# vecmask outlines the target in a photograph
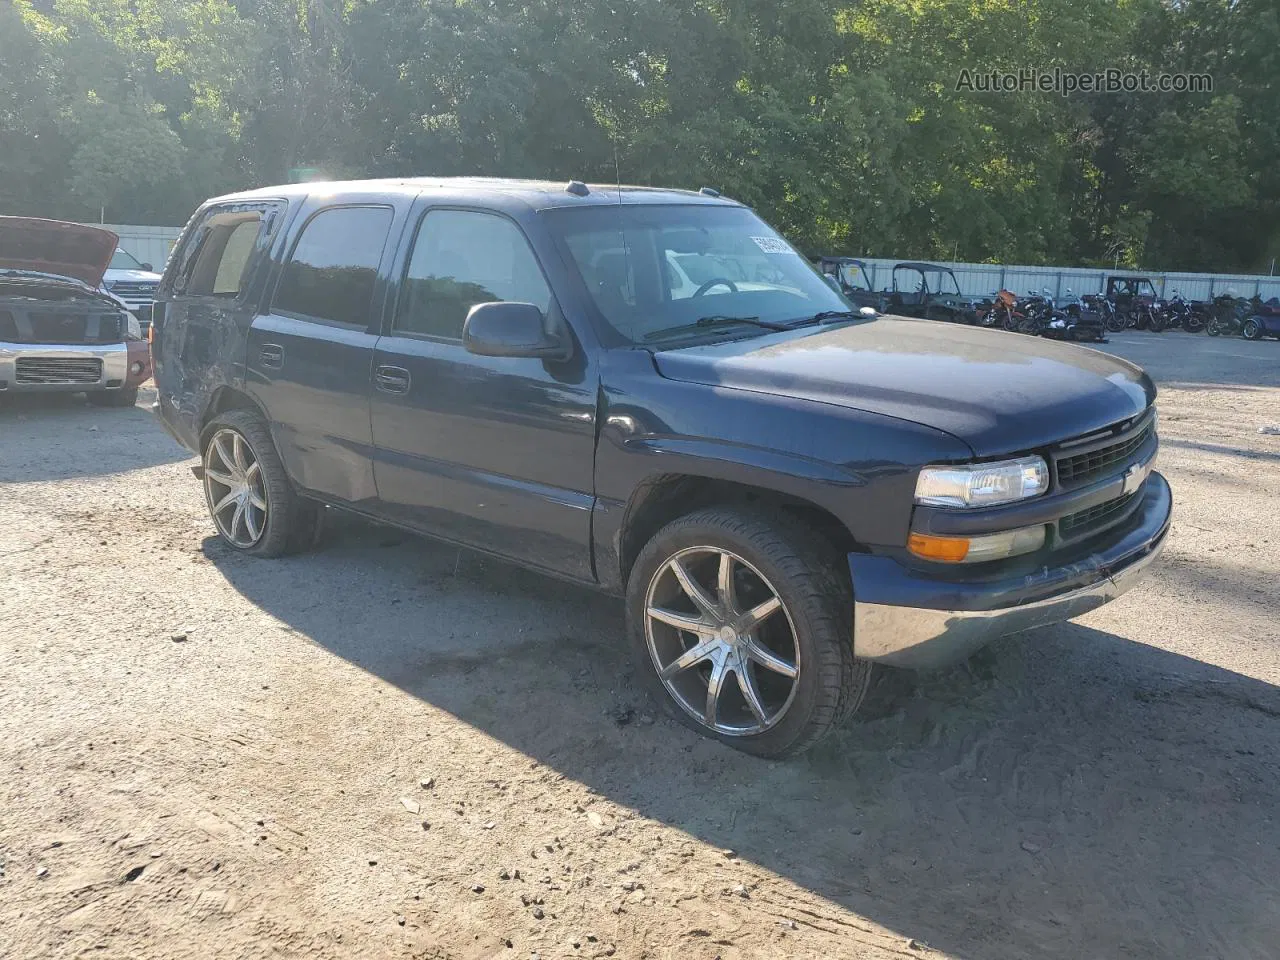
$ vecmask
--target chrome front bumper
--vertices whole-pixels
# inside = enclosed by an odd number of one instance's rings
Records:
[[[885,558],[850,555],[854,584],[854,648],[857,656],[890,665],[928,670],[959,662],[998,637],[1068,620],[1092,611],[1128,591],[1140,581],[1166,545],[1171,513],[1171,497],[1166,480],[1154,472],[1135,522],[1113,542],[1072,563],[1009,582],[967,584],[933,581],[907,571]]]
[[[25,344],[0,341],[0,392],[72,392],[95,391],[122,387],[128,378],[129,361],[127,344]],[[66,379],[58,379],[56,364],[45,365],[41,375],[33,380],[32,374],[22,374],[17,360],[27,358],[45,361],[68,361],[101,360],[101,374],[91,381],[69,375]]]

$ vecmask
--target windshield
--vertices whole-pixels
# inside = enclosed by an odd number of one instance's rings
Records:
[[[109,269],[141,270],[142,266],[140,262],[122,249],[117,248],[112,257],[109,264]]]
[[[634,343],[710,335],[711,328],[695,326],[700,319],[715,318],[724,323],[717,331],[721,336],[761,331],[749,323],[784,324],[806,319],[821,311],[846,311],[851,308],[787,242],[746,208],[711,205],[645,205],[562,208],[545,212],[554,231],[562,241],[598,309],[611,328],[626,341]],[[739,326],[727,318],[747,318]]]

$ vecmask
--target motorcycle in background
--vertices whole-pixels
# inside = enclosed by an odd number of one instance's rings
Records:
[[[1149,329],[1153,332],[1160,333],[1167,329],[1181,328],[1190,332],[1199,332],[1203,326],[1203,322],[1199,315],[1193,310],[1191,304],[1182,297],[1178,291],[1174,291],[1172,298],[1167,302],[1154,301],[1151,305],[1148,323]]]
[[[1205,331],[1209,336],[1232,335],[1240,333],[1246,318],[1250,312],[1250,301],[1235,296],[1233,292],[1228,291],[1215,297],[1209,306],[1210,316],[1205,326]]]

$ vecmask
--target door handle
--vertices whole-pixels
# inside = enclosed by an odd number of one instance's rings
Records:
[[[283,367],[284,359],[284,354],[282,346],[275,344],[263,344],[260,349],[259,360],[264,367],[275,369],[279,369]]]
[[[408,370],[397,366],[382,365],[375,368],[375,387],[382,392],[393,394],[404,394],[409,391],[411,383],[411,377]]]

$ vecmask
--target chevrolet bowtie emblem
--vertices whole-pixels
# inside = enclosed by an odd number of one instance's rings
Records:
[[[1147,469],[1146,465],[1140,464],[1133,464],[1125,473],[1123,479],[1123,495],[1128,495],[1137,491],[1146,478],[1147,473]]]

